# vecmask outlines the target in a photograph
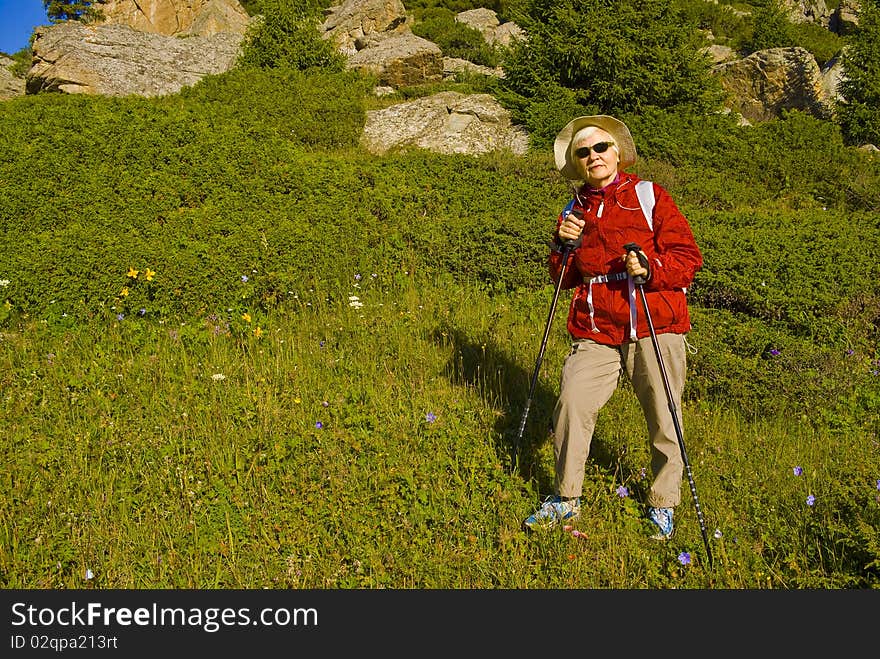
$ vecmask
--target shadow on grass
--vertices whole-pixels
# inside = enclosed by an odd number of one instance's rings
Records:
[[[537,378],[521,439],[519,435],[540,345],[536,347],[533,355],[512,355],[503,347],[492,341],[470,336],[460,329],[449,326],[441,326],[433,331],[430,338],[435,344],[451,347],[453,356],[446,365],[445,374],[454,385],[475,389],[489,405],[502,409],[493,428],[495,451],[501,461],[517,471],[525,481],[534,480],[541,495],[554,493],[554,474],[541,461],[539,452],[546,442],[552,442],[552,414],[559,388],[546,383],[547,358],[546,353],[541,367],[542,377]],[[626,453],[626,447],[616,447],[605,441],[598,427],[591,443],[589,461],[604,471],[616,472],[616,479],[622,481],[632,475],[621,464],[621,450]]]

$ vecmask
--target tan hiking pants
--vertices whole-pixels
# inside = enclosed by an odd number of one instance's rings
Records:
[[[650,507],[673,507],[679,504],[683,464],[669,404],[651,338],[647,337],[634,342],[628,342],[618,347],[602,345],[589,340],[575,341],[562,369],[560,392],[553,414],[553,423],[557,493],[564,497],[580,497],[582,492],[586,461],[599,412],[617,388],[621,374],[625,370],[644,412],[651,449],[651,467],[653,479],[647,502]],[[685,337],[681,334],[662,333],[657,335],[678,419],[681,425],[681,399],[685,381],[686,363]]]

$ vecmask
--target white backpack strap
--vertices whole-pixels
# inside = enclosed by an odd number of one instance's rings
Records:
[[[655,197],[652,182],[647,180],[640,180],[636,185],[636,192],[643,215],[651,231],[653,232],[653,212],[655,204]],[[637,324],[637,307],[635,286],[631,276],[628,281],[628,289],[630,312],[630,338],[633,342],[637,340],[636,330]]]
[[[653,184],[651,181],[641,180],[636,185],[636,191],[643,214],[652,232],[653,232],[653,211],[655,203]]]

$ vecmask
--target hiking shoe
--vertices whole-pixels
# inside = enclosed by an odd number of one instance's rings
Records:
[[[548,496],[537,511],[528,517],[523,523],[524,528],[528,530],[536,527],[546,529],[552,528],[560,522],[567,520],[572,520],[578,517],[580,510],[580,497],[565,500],[559,496]]]
[[[648,518],[655,528],[654,534],[650,536],[651,539],[660,540],[665,540],[671,538],[674,530],[673,519],[674,508],[649,507],[648,512]]]

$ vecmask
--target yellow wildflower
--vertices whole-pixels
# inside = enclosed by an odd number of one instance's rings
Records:
[[[152,280],[156,273],[149,268],[147,268],[144,273],[144,278],[145,276],[146,281],[152,281]]]
[[[127,276],[133,279],[137,278],[139,274],[139,270],[132,268],[134,267],[130,267]]]
[[[123,287],[120,292],[120,296],[122,297],[126,297],[129,295],[129,291],[128,287]]]
[[[241,315],[241,317],[246,323],[250,323],[251,321],[251,317],[249,313],[245,313]]]
[[[253,333],[256,338],[260,338],[262,336],[263,332],[263,331],[260,326],[256,326],[253,331]]]

